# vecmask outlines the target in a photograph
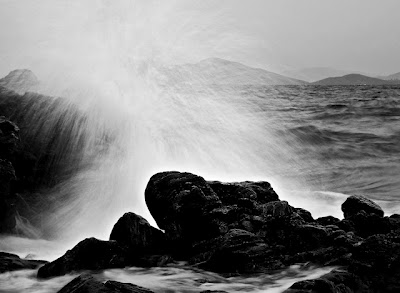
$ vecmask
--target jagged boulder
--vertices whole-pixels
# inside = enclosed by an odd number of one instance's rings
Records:
[[[329,225],[335,225],[341,221],[337,218],[332,216],[324,216],[326,217],[321,217],[315,220],[318,222],[318,223],[324,226]]]
[[[221,206],[221,201],[205,180],[201,177],[190,173],[170,172],[163,172],[152,176],[145,190],[145,199],[150,212],[158,225],[161,229],[165,230],[166,236],[169,241],[177,243],[178,246],[183,243],[191,243],[203,239],[212,238],[220,233],[218,227],[210,217],[210,211]]]
[[[223,204],[237,204],[238,201],[247,199],[261,204],[267,203],[273,201],[279,201],[279,196],[275,192],[269,183],[264,181],[256,182],[247,181],[241,182],[230,182],[228,183],[216,181],[206,181],[209,185],[217,195]]]
[[[346,219],[358,213],[363,210],[368,214],[375,214],[378,216],[383,217],[384,213],[384,212],[381,207],[371,200],[363,196],[359,195],[353,195],[349,197],[348,197],[341,207],[344,214],[344,218]]]
[[[189,173],[169,172],[155,174],[150,180],[146,189],[146,202],[152,215],[161,229],[165,230],[166,237],[170,240],[185,243],[189,246],[193,243],[225,234],[229,229],[242,229],[253,233],[258,231],[262,225],[262,215],[268,204],[275,201],[282,205],[286,203],[280,203],[279,198],[268,182],[252,182],[248,181],[227,183],[216,181],[205,181],[202,177]]]
[[[94,270],[110,268],[123,267],[129,263],[127,256],[128,254],[125,248],[115,241],[102,241],[95,238],[88,238],[78,243],[73,249],[67,251],[64,255],[52,262],[46,264],[38,270],[38,278],[45,278],[63,275],[74,271],[87,270]]]
[[[57,292],[60,293],[153,293],[153,291],[143,287],[128,283],[124,283],[113,281],[108,281],[104,283],[96,279],[89,274],[82,274],[74,279]]]
[[[156,253],[165,250],[166,243],[165,242],[165,236],[163,232],[153,227],[142,217],[130,212],[124,214],[113,227],[110,237],[110,240],[114,240],[123,245],[127,246],[130,251],[134,251],[136,253]]]
[[[208,270],[219,272],[254,272],[261,269],[263,266],[263,261],[267,255],[268,251],[268,247],[262,239],[254,234],[244,230],[236,229],[232,229],[222,237],[216,244],[210,256],[206,262],[202,264],[202,267]]]
[[[270,216],[271,217],[275,218],[289,216],[296,211],[295,210],[292,206],[289,205],[287,201],[274,201],[263,205],[263,216],[266,217]]]

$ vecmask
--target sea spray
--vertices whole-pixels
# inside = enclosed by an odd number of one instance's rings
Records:
[[[53,14],[55,21],[36,28],[33,39],[46,38],[46,43],[31,44],[32,53],[29,59],[25,56],[20,61],[25,61],[39,77],[41,84],[36,91],[55,98],[50,107],[45,109],[33,108],[26,115],[32,118],[32,130],[50,137],[68,131],[68,135],[52,142],[55,152],[61,156],[71,153],[75,160],[67,160],[68,176],[63,176],[54,188],[44,191],[38,216],[43,237],[77,241],[89,235],[107,239],[113,224],[125,211],[133,211],[146,217],[154,224],[145,206],[143,192],[150,176],[159,171],[176,170],[193,172],[210,179],[227,181],[244,180],[268,180],[278,190],[297,190],[304,187],[296,173],[300,168],[290,146],[286,145],[275,133],[280,126],[277,118],[265,113],[255,102],[242,96],[227,79],[225,88],[214,85],[212,80],[221,77],[217,72],[220,65],[211,59],[194,67],[180,64],[198,61],[203,58],[219,55],[231,56],[244,53],[239,42],[249,39],[233,27],[223,8],[197,2],[191,6],[178,1],[171,3],[131,1],[71,4],[70,2],[49,3],[45,10]],[[199,66],[210,74],[203,75],[197,72]],[[257,75],[245,77],[250,84]],[[21,13],[27,13],[28,6]]]

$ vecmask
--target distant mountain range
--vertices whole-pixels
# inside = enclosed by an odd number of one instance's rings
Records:
[[[400,80],[400,72],[398,73],[386,76],[376,76],[373,74],[366,73],[358,71],[337,69],[328,67],[313,67],[309,68],[305,68],[297,70],[289,70],[282,72],[282,74],[289,77],[298,79],[306,81],[312,83],[319,82],[323,80],[328,78],[349,76],[350,81],[356,78],[350,75],[356,74],[354,75],[361,75],[367,77],[375,78],[383,80]],[[372,82],[371,84],[380,84],[380,82],[371,80],[365,79],[365,83]],[[336,83],[339,80],[335,80]]]
[[[208,85],[212,84],[219,85],[298,85],[307,84],[307,82],[285,76],[262,69],[250,67],[240,63],[218,58],[209,58],[193,64],[176,65],[176,66],[165,68],[162,70],[167,78],[166,84],[191,84]]]
[[[390,75],[381,77],[378,77],[385,80],[400,80],[400,72]]]
[[[275,73],[263,69],[250,67],[240,63],[218,58],[210,58],[193,64],[178,65],[164,69],[164,72],[167,77],[167,84],[192,84],[207,85],[211,84],[220,85],[304,85],[308,84],[323,85],[372,85],[395,84],[400,84],[400,73],[378,78],[358,73],[350,73],[344,70],[340,70],[324,67],[318,67],[305,69],[297,72],[298,74],[295,79],[292,71],[291,77]],[[317,79],[322,76],[326,76],[326,78]],[[314,82],[309,81],[314,80]]]
[[[357,73],[347,74],[336,76],[338,74],[343,74],[344,70],[338,70],[325,67],[319,67],[304,69],[296,72],[299,74],[302,73],[305,79],[310,80],[318,76],[329,75],[328,77],[312,82],[302,80],[268,71],[260,68],[254,68],[240,63],[218,58],[208,58],[197,63],[158,68],[160,75],[161,83],[167,86],[194,85],[200,86],[215,85],[222,86],[265,85],[269,86],[278,85],[305,85],[309,84],[318,85],[369,85],[400,84],[400,72],[395,74],[390,75],[377,78]],[[34,91],[38,88],[39,82],[35,75],[29,69],[18,69],[12,71],[5,77],[0,80],[0,85],[21,93],[28,91]]]
[[[369,77],[364,75],[358,74],[350,74],[339,77],[332,77],[320,80],[311,84],[318,85],[375,85],[396,84],[400,84],[400,80],[386,80],[377,78]]]
[[[328,67],[310,67],[312,68],[307,68],[292,70],[287,70],[282,72],[282,74],[289,77],[298,79],[303,80],[309,82],[315,82],[326,78],[343,76],[349,74],[355,74],[370,75],[365,73],[357,71],[337,69]]]

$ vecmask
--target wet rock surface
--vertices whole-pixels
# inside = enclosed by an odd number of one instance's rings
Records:
[[[59,289],[58,293],[111,293],[151,293],[154,291],[132,284],[128,283],[124,283],[113,281],[108,281],[104,283],[97,280],[89,274],[82,274],[74,279],[60,290]]]
[[[381,207],[374,202],[363,196],[359,195],[353,195],[349,197],[348,197],[344,203],[342,205],[342,210],[344,214],[344,218],[346,219],[362,211],[364,211],[368,214],[375,214],[380,217],[383,217],[384,213]]]
[[[72,249],[67,251],[63,256],[52,262],[48,263],[40,268],[38,272],[38,277],[43,278],[64,275],[71,272],[82,270],[96,270],[109,268],[124,267],[128,263],[126,249],[115,241],[104,241],[93,238],[87,238],[79,243]]]
[[[110,240],[114,240],[122,245],[129,247],[130,250],[139,253],[156,253],[165,250],[165,236],[163,232],[153,227],[142,217],[133,213],[125,213],[114,226],[110,236]]]
[[[214,218],[210,216],[210,212],[215,208],[221,207],[222,203],[216,194],[202,177],[190,173],[170,172],[164,172],[152,176],[146,188],[145,193],[146,203],[150,211],[158,226],[165,231],[167,239],[175,244],[179,249],[195,241],[213,237],[219,235],[218,226],[214,222]]]
[[[288,290],[284,291],[290,293],[301,292],[330,293],[363,292],[369,292],[367,287],[361,280],[358,276],[342,270],[334,270],[329,273],[319,278],[312,280],[307,280],[294,283]]]

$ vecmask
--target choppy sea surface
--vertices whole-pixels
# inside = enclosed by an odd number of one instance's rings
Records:
[[[279,137],[281,142],[290,146],[296,161],[301,163],[293,166],[294,170],[282,176],[301,176],[315,193],[315,197],[326,197],[326,205],[341,202],[350,194],[362,194],[378,202],[384,209],[387,214],[400,212],[400,86],[295,86],[255,87],[249,86],[238,88],[241,98],[246,99],[259,114],[274,118],[274,125],[265,125]],[[332,268],[317,268],[298,264],[282,272],[275,272],[268,276],[246,276],[230,278],[192,269],[184,266],[149,269],[134,268],[121,270],[108,270],[96,274],[101,279],[112,279],[125,282],[130,282],[147,287],[157,292],[198,292],[202,290],[225,290],[229,292],[281,292],[297,280],[316,277],[329,271]],[[37,281],[34,270],[20,271],[0,274],[0,292],[55,292],[75,276],[71,275],[54,279]],[[17,243],[18,239],[8,239],[7,243]],[[15,248],[8,249],[17,253]]]
[[[342,87],[326,87],[306,88],[298,94],[302,99],[291,99],[283,98],[282,102],[286,101],[292,106],[287,108],[290,118],[286,121],[289,131],[294,135],[294,139],[301,142],[304,149],[300,151],[308,159],[318,161],[321,168],[317,172],[313,171],[309,178],[314,182],[319,182],[324,189],[346,193],[361,193],[375,200],[400,201],[400,87],[383,86],[379,87],[364,86]]]
[[[276,115],[282,124],[277,131],[293,149],[304,164],[304,169],[296,170],[303,174],[308,182],[317,190],[347,194],[362,194],[381,203],[390,212],[399,212],[400,192],[400,86],[283,86],[281,87],[247,88],[242,94],[253,97],[258,96],[257,105],[269,115]]]

